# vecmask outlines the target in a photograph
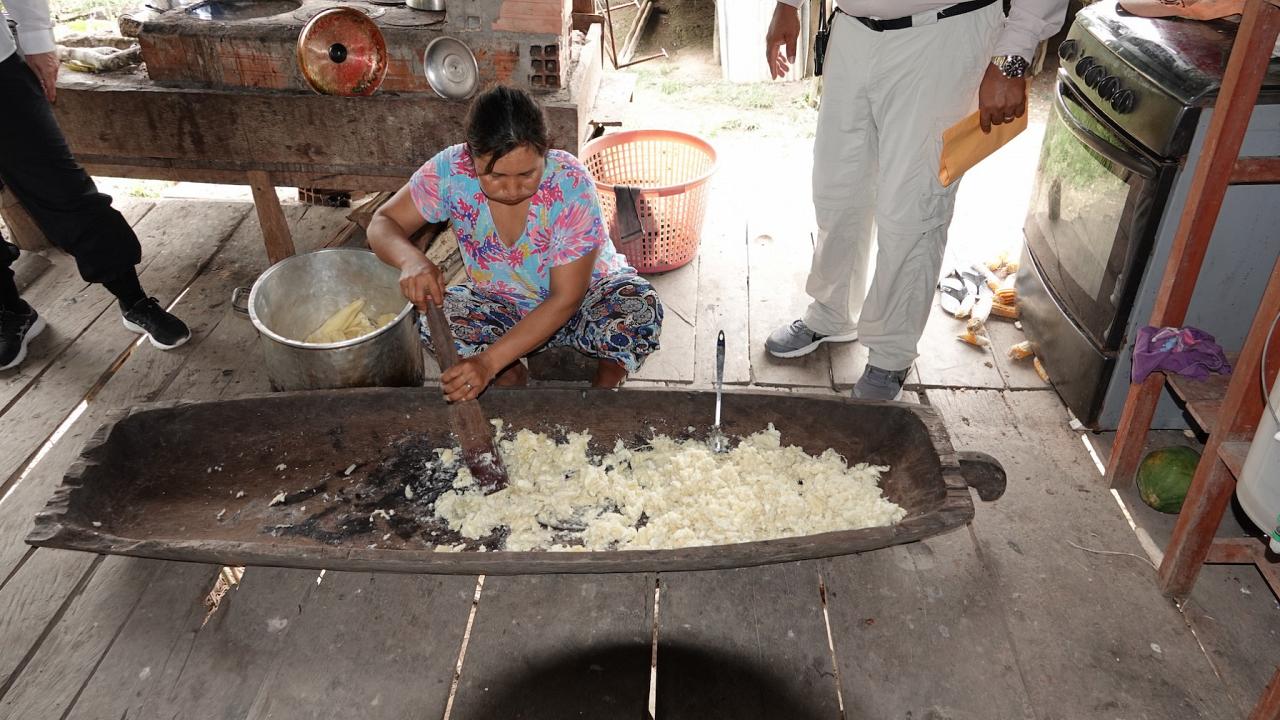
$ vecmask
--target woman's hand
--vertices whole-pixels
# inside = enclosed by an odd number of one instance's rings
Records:
[[[411,260],[402,265],[399,283],[402,294],[420,310],[424,310],[429,299],[439,306],[444,306],[444,281],[443,274],[437,266],[425,257],[419,259]]]
[[[490,368],[487,355],[483,352],[477,355],[463,359],[441,375],[441,384],[446,398],[451,402],[458,402],[477,398],[494,379],[496,372]]]

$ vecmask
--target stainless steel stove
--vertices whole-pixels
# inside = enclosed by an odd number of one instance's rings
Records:
[[[1024,227],[1026,246],[1018,283],[1024,311],[1024,325],[1063,400],[1090,428],[1113,429],[1117,424],[1129,383],[1129,355],[1137,330],[1149,320],[1154,297],[1185,200],[1237,28],[1234,23],[1140,18],[1128,15],[1107,0],[1082,9],[1059,50],[1061,66],[1031,204]],[[1186,323],[1210,330],[1228,350],[1240,346],[1280,246],[1280,187],[1235,186],[1229,191]],[[1280,155],[1280,60],[1272,62],[1241,154]],[[1167,398],[1157,412],[1156,427],[1183,427],[1182,412]]]

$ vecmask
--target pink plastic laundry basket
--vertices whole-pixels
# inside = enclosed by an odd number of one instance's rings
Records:
[[[671,130],[632,130],[605,135],[589,142],[581,150],[581,160],[593,176],[608,228],[617,248],[640,273],[654,273],[682,267],[696,256],[707,205],[708,181],[716,166],[716,152],[709,143],[692,135]],[[615,194],[615,185],[633,186],[641,189],[638,207],[645,233],[627,243],[618,242]]]

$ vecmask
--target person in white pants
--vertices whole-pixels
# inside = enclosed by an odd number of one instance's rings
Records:
[[[973,111],[976,97],[984,129],[1019,118],[1026,110],[1026,73],[1038,43],[1056,32],[1063,23],[1068,0],[1013,0],[1008,18],[996,0],[974,0],[957,4],[924,0],[837,0],[824,65],[823,91],[814,146],[813,197],[819,231],[805,291],[813,299],[802,317],[770,334],[765,346],[774,357],[793,358],[808,354],[825,342],[861,341],[868,349],[869,361],[852,394],[858,398],[892,400],[900,395],[928,317],[940,271],[958,182],[943,188],[938,179],[943,130]],[[794,61],[799,27],[798,0],[779,0],[765,41],[772,76],[782,77]],[[874,275],[866,288],[874,224],[877,244]]]

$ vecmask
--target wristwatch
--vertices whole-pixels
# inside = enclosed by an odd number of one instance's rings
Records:
[[[1002,75],[1007,78],[1021,78],[1025,77],[1029,68],[1029,64],[1026,59],[1018,55],[1002,55],[992,57],[991,64],[998,68]]]

